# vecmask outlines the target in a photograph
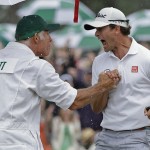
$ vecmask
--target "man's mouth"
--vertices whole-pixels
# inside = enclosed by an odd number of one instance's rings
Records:
[[[103,45],[104,47],[106,45],[106,41],[105,40],[101,40],[101,42]]]

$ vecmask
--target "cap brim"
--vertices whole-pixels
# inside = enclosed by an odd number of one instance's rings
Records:
[[[58,29],[60,29],[60,24],[48,24],[47,28],[49,32],[52,32]]]
[[[84,27],[85,30],[91,30],[96,28],[103,27],[109,25],[109,23],[98,21],[93,21],[93,22],[85,24]]]

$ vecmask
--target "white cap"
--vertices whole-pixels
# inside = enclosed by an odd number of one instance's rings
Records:
[[[113,24],[118,25],[124,27],[128,27],[129,25],[128,26],[129,21],[121,11],[115,8],[111,7],[106,7],[108,8],[104,8],[100,10],[96,17],[94,21],[91,22],[84,25],[85,30],[91,30],[99,27],[103,27],[109,25],[109,24]]]

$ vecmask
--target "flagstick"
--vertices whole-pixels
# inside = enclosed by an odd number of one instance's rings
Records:
[[[79,0],[75,0],[74,15],[74,22],[77,23],[78,21],[78,17],[79,5]]]

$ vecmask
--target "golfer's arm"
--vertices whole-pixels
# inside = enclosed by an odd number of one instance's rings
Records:
[[[104,93],[99,95],[93,96],[90,104],[93,111],[93,112],[97,113],[101,112],[106,108],[108,100],[108,92],[104,92]]]

